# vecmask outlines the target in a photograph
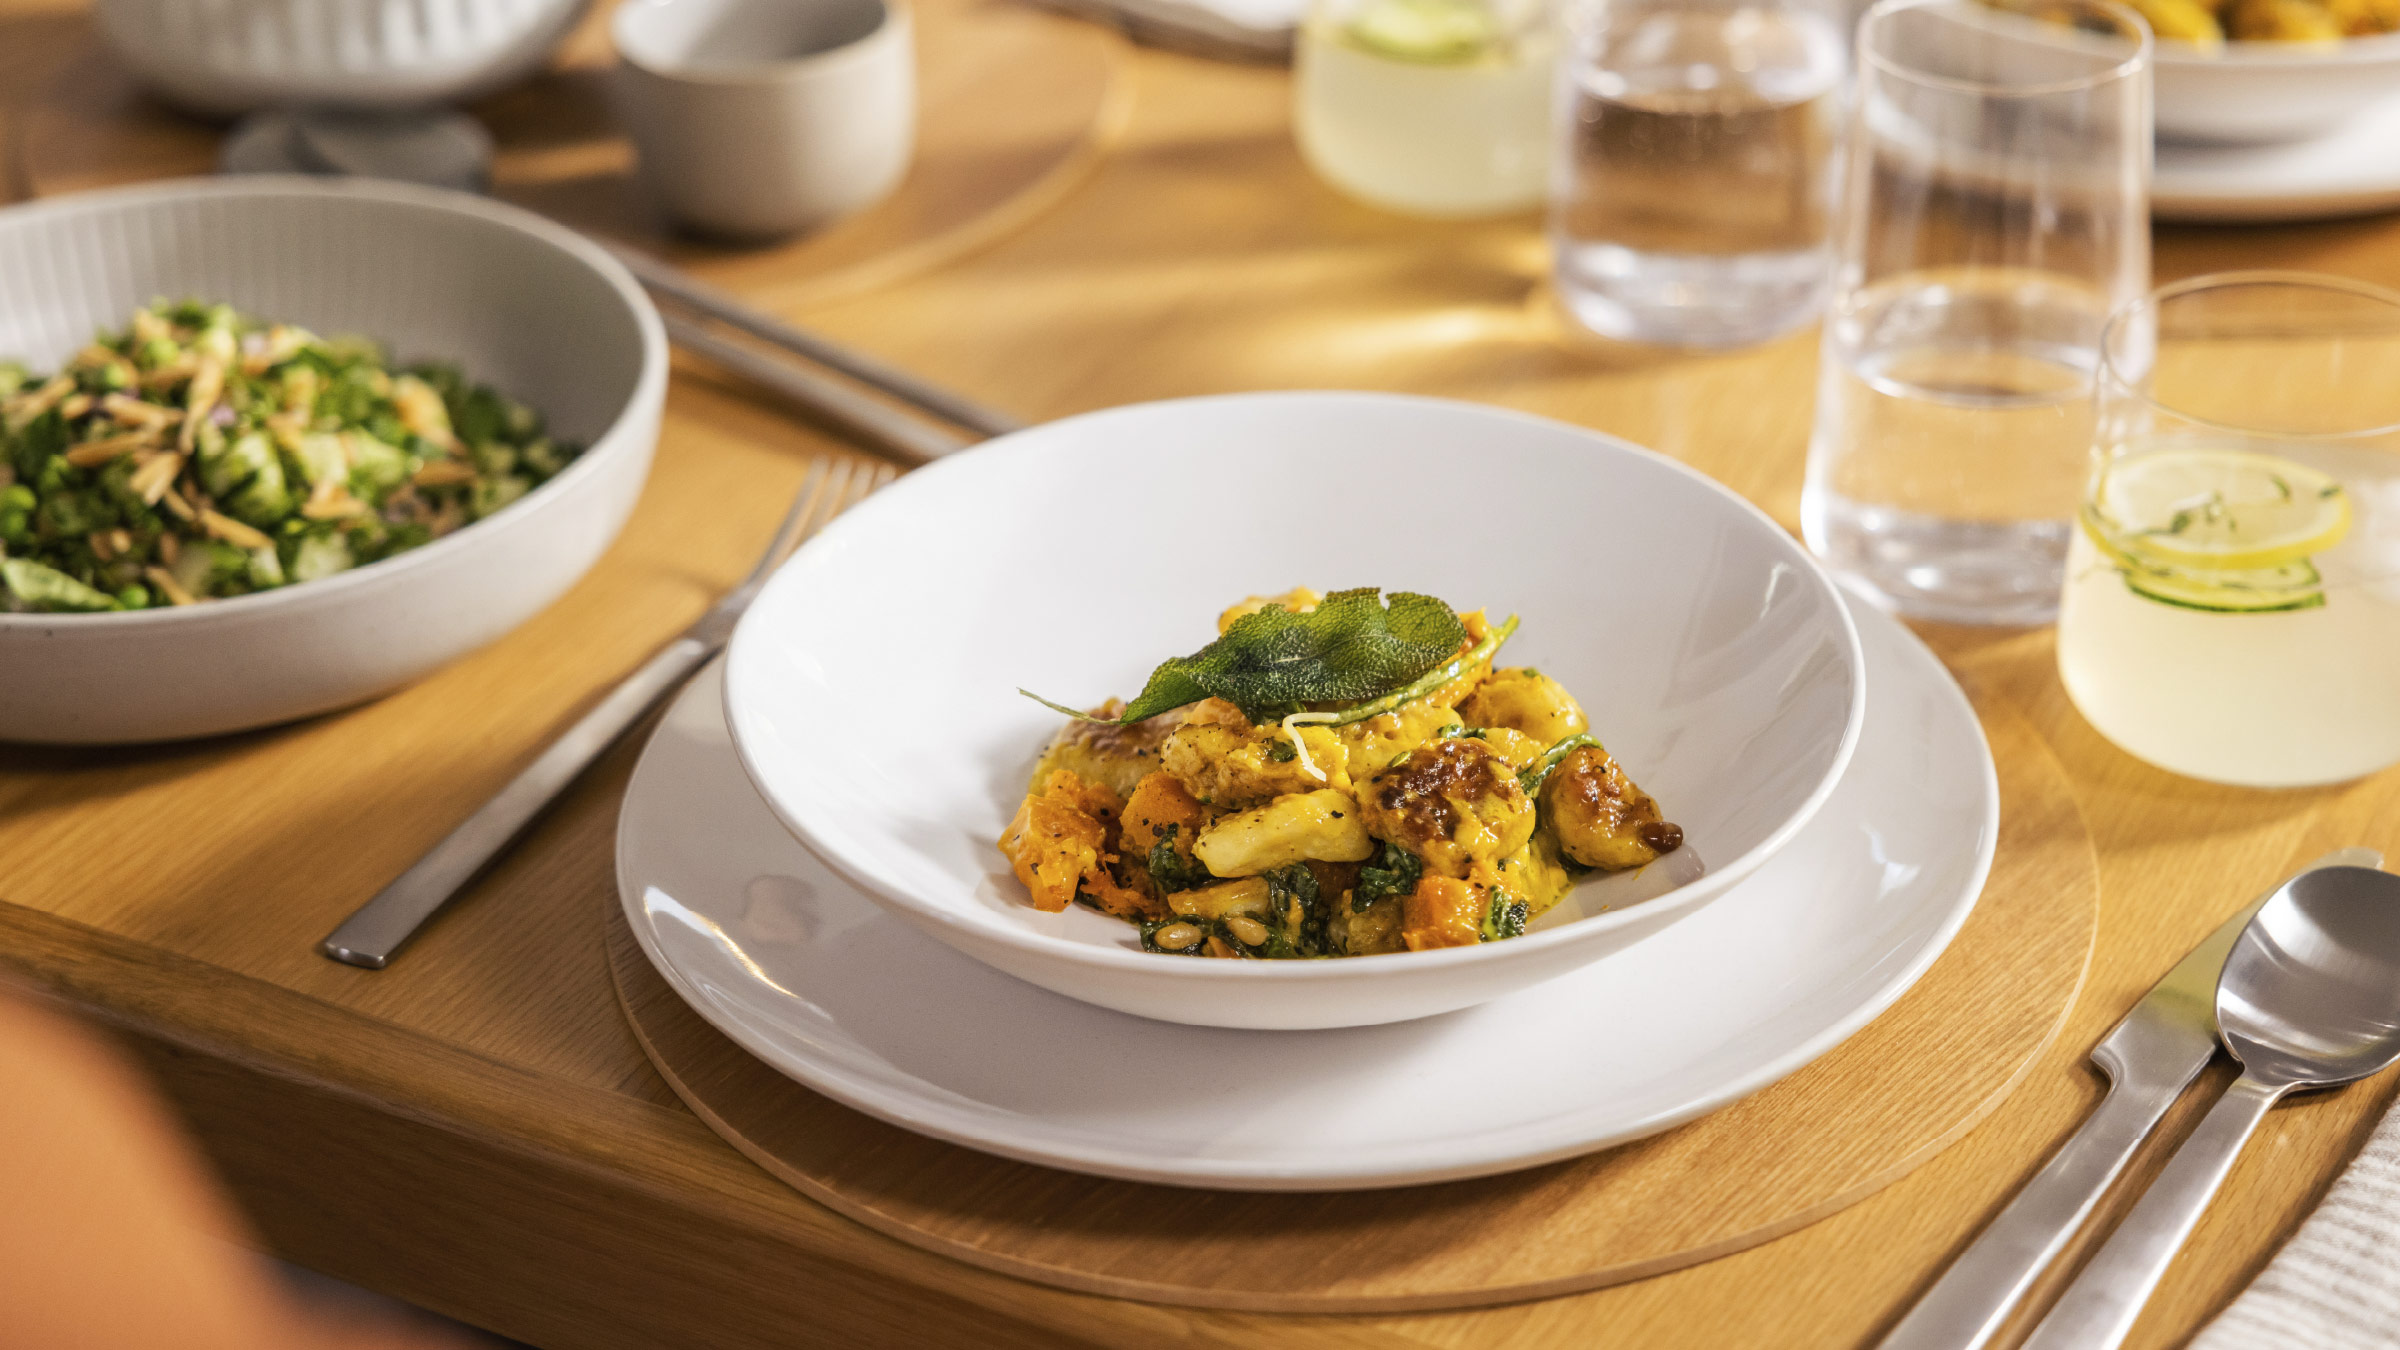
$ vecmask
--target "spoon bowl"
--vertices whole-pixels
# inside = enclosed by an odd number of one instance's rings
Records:
[[[2329,1086],[2370,1076],[2400,1059],[2400,876],[2370,868],[2333,866],[2296,877],[2269,900],[2238,939],[2221,976],[2216,1003],[2220,1033],[2249,1076],[2293,1088]]]

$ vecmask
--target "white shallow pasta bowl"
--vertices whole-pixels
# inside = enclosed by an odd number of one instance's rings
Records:
[[[2332,135],[2400,98],[2400,33],[2346,39],[2335,46],[2266,42],[2231,42],[2214,51],[2164,40],[2157,45],[2154,74],[2155,116],[2159,137],[2171,141],[2234,143],[2291,142]]]
[[[192,737],[272,724],[354,704],[402,685],[518,626],[578,581],[620,530],[646,478],[663,402],[668,357],[660,320],[636,282],[596,245],[524,211],[467,195],[394,185],[260,178],[189,181],[90,194],[0,210],[0,355],[46,371],[156,297],[198,297],[321,332],[378,338],[396,360],[445,359],[545,414],[552,434],[587,446],[576,462],[508,508],[419,549],[318,581],[196,606],[107,614],[0,614],[0,739],[71,744],[127,743]]]
[[[837,871],[924,932],[997,969],[1078,1000],[1166,1021],[1237,1028],[1306,1029],[1394,1022],[1470,1006],[1608,957],[1702,907],[1783,848],[1830,794],[1850,755],[1864,714],[1859,635],[1830,581],[1788,534],[1730,491],[1671,460],[1580,428],[1474,405],[1384,395],[1303,392],[1205,398],[1110,409],[1014,434],[914,473],[843,516],[778,572],[740,626],[727,657],[727,726],[749,776],[780,821]],[[1538,666],[1580,697],[1600,737],[1686,831],[1686,848],[1647,869],[1588,882],[1519,939],[1465,948],[1324,961],[1211,961],[1143,953],[1131,926],[1076,906],[1055,915],[1034,910],[995,845],[1059,716],[1016,693],[1020,686],[1078,705],[1137,690],[1154,663],[1207,642],[1225,604],[1299,585],[1414,590],[1523,621],[1501,664]]]

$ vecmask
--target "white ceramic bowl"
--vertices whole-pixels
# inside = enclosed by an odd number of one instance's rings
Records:
[[[2331,49],[2274,43],[2234,42],[2211,54],[2182,43],[2163,41],[2157,43],[2154,69],[2156,126],[2162,139],[2217,142],[2267,142],[2301,140],[2330,133],[2377,104],[2400,97],[2400,35],[2389,34],[2348,40]]]
[[[554,434],[588,446],[569,468],[507,509],[420,549],[315,582],[197,606],[100,615],[0,615],[0,739],[91,745],[182,738],[265,725],[349,705],[390,690],[502,635],[554,600],[585,572],[620,529],[643,485],[655,443],[668,371],[659,317],[631,275],[596,245],[522,210],[458,193],[364,182],[258,178],[190,181],[89,194],[0,210],[0,354],[47,369],[157,296],[206,298],[331,334],[356,333],[383,340],[397,359],[444,358],[544,413]]]
[[[400,107],[467,99],[505,86],[537,69],[589,5],[591,0],[96,0],[102,33],[148,87],[172,103],[208,115],[229,115],[268,106]]]
[[[842,517],[774,577],[737,632],[727,662],[727,723],[748,772],[777,816],[833,867],[924,931],[993,967],[1074,998],[1162,1020],[1231,1027],[1295,1029],[1393,1022],[1468,1006],[1604,958],[1698,908],[1771,857],[1824,801],[1851,753],[1863,710],[1860,640],[1829,579],[1789,535],[1733,493],[1669,459],[1579,428],[1485,407],[1386,395],[1299,392],[1145,404],[1077,417],[1005,437],[909,476]],[[1054,915],[1034,910],[993,843],[1020,800],[1031,764],[1060,722],[1017,687],[1080,704],[1135,690],[1156,661],[1200,647],[1226,603],[1295,586],[1407,588],[1524,621],[1502,663],[1539,665],[1580,696],[1602,738],[1686,831],[1687,847],[1648,870],[1586,884],[1523,938],[1468,948],[1327,961],[1247,962],[1178,959],[1140,952],[1130,926],[1076,907]]]

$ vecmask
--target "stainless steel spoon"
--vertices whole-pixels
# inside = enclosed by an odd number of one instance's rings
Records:
[[[2268,901],[2236,941],[2217,986],[2216,1009],[2220,1035],[2244,1071],[2187,1138],[2150,1188],[2026,1342],[2026,1350],[2110,1350],[2122,1341],[2266,1112],[2291,1091],[2354,1082],[2400,1061],[2400,876],[2369,868],[2332,867],[2297,876]]]

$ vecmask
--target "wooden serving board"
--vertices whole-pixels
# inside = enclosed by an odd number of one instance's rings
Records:
[[[1932,1157],[1995,1109],[2058,1033],[2083,979],[2097,927],[2098,880],[2093,845],[2059,767],[2029,725],[2008,705],[1987,695],[1976,700],[1999,767],[2003,824],[1987,891],[1949,950],[1894,1008],[1822,1059],[1745,1101],[1645,1141],[1505,1176],[1379,1191],[1309,1194],[1218,1192],[1099,1179],[985,1155],[896,1128],[814,1093],[747,1054],[682,1002],[644,957],[613,898],[603,939],[620,1001],[645,1052],[682,1099],[724,1139],[781,1180],[842,1214],[921,1247],[1032,1281],[1147,1301],[1275,1312],[1395,1312],[1464,1307],[1555,1295],[1648,1276],[1760,1244],[1859,1201]]]
[[[614,58],[605,23],[613,4],[599,5],[563,46],[552,69],[471,109],[495,136],[494,194],[585,230],[640,244],[760,304],[784,309],[857,293],[923,272],[984,245],[1032,219],[1076,186],[1123,133],[1132,101],[1124,38],[1111,29],[1040,10],[1018,0],[913,0],[917,11],[919,122],[915,161],[895,193],[857,216],[782,243],[737,249],[675,237],[654,213],[633,174],[634,150],[610,117],[603,86]],[[176,114],[148,99],[91,27],[63,25],[37,37],[50,46],[46,79],[30,80],[18,154],[26,191],[43,196],[159,178],[212,173],[223,128]]]

